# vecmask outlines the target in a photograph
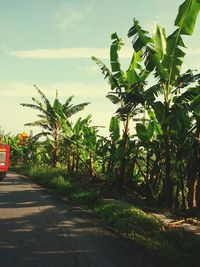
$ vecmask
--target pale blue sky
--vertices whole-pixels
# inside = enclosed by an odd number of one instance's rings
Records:
[[[79,115],[84,116],[92,112],[93,118],[93,124],[108,126],[109,120],[116,108],[104,97],[109,90],[107,82],[103,80],[103,76],[89,56],[95,55],[107,63],[110,44],[110,34],[115,31],[124,39],[126,46],[122,52],[122,58],[123,66],[127,66],[131,55],[131,42],[126,36],[134,18],[138,19],[144,28],[152,32],[155,21],[165,27],[168,34],[174,29],[173,24],[179,4],[183,2],[179,0],[100,0],[17,0],[0,0],[0,125],[8,132],[15,133],[31,130],[23,126],[25,122],[30,122],[36,118],[36,112],[20,106],[22,102],[31,103],[31,97],[37,95],[32,84],[36,84],[52,101],[58,88],[61,101],[73,94],[75,103],[88,101],[92,103]],[[200,68],[200,24],[198,20],[195,34],[185,43],[190,47],[184,68]],[[101,130],[103,134],[107,134],[107,129]]]

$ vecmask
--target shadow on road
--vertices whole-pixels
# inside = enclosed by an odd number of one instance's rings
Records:
[[[156,255],[142,247],[135,242],[114,234],[100,227],[96,221],[84,211],[77,207],[71,205],[52,195],[47,191],[36,185],[31,184],[29,180],[12,173],[4,181],[0,183],[0,266],[5,267],[19,266],[22,267],[26,266],[30,267],[35,266],[49,267],[64,266],[96,266],[107,267],[118,266],[122,267],[129,266],[144,267],[159,266],[156,262]],[[162,266],[168,266],[164,262]]]

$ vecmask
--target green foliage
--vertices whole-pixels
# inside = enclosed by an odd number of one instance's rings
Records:
[[[200,8],[200,1],[198,0],[186,0],[180,5],[178,13],[175,21],[175,25],[179,27],[180,31],[181,34],[190,35],[193,33],[196,21]]]
[[[61,136],[64,132],[69,137],[73,134],[72,129],[71,123],[69,122],[69,118],[73,115],[82,110],[89,104],[89,102],[76,105],[72,105],[71,102],[73,97],[72,96],[67,99],[64,104],[61,104],[58,99],[58,92],[56,92],[56,97],[52,105],[48,99],[42,91],[36,86],[35,87],[41,98],[42,102],[32,97],[34,104],[30,104],[22,103],[21,105],[25,107],[29,107],[40,111],[40,114],[37,115],[40,119],[34,122],[25,124],[27,126],[38,126],[45,130],[40,133],[36,134],[33,138],[33,140],[36,140],[42,136],[48,137],[50,136],[53,140],[53,158],[52,162],[53,166],[56,166],[58,159],[59,147]]]
[[[149,122],[148,126],[147,124],[147,129],[143,124],[137,123],[136,125],[136,129],[138,137],[140,140],[147,144],[149,143],[153,135],[154,131],[154,122]]]
[[[107,223],[117,230],[121,232],[125,233],[130,236],[141,235],[143,236],[148,235],[149,232],[159,230],[162,224],[158,219],[152,216],[146,214],[146,213],[139,209],[120,201],[114,201],[110,203],[105,203],[105,204],[101,206],[96,208],[95,212]]]
[[[183,208],[187,206],[186,194],[190,188],[187,183],[189,170],[195,165],[196,177],[198,177],[198,169],[193,161],[199,162],[199,145],[200,88],[200,74],[191,70],[181,73],[181,67],[184,61],[185,52],[184,35],[192,35],[200,7],[200,0],[185,0],[179,9],[175,22],[175,30],[167,36],[164,27],[156,25],[151,37],[147,31],[143,29],[135,18],[133,24],[127,35],[132,38],[133,51],[131,55],[129,64],[126,70],[121,69],[119,50],[123,49],[123,40],[115,33],[111,34],[110,57],[110,69],[98,58],[91,57],[102,71],[104,78],[108,80],[110,87],[107,97],[116,107],[115,113],[111,118],[109,126],[109,137],[98,136],[98,126],[91,126],[91,114],[84,118],[79,118],[74,124],[69,120],[71,116],[84,109],[89,103],[84,103],[77,105],[72,104],[72,96],[68,97],[63,104],[58,100],[58,91],[52,104],[40,89],[35,86],[40,99],[32,98],[33,104],[21,104],[39,111],[38,120],[26,125],[40,126],[43,131],[36,135],[25,149],[20,148],[16,145],[17,139],[8,137],[7,141],[12,142],[12,162],[16,157],[16,162],[20,159],[25,162],[35,162],[46,166],[53,162],[53,167],[66,166],[67,172],[70,176],[87,174],[94,183],[100,179],[112,181],[113,187],[117,190],[123,192],[126,187],[130,188],[143,198],[171,206],[176,204],[177,208],[180,208],[180,201]],[[49,182],[49,186],[65,188],[65,175],[56,174]],[[74,199],[85,201],[96,197],[81,191],[74,193]],[[150,74],[156,78],[154,86],[148,84]],[[45,135],[46,141],[38,142],[37,138]],[[73,190],[67,183],[66,190]],[[45,178],[45,174],[41,169],[41,175]],[[165,197],[170,196],[171,201]],[[130,125],[133,120],[134,126]]]
[[[90,149],[88,150],[93,151],[95,149],[96,145],[96,137],[97,139],[96,133],[97,131],[95,127],[84,127],[83,130],[83,134],[84,138],[83,142],[87,149]]]
[[[133,23],[133,27],[129,30],[128,35],[128,37],[135,37],[133,41],[133,47],[136,52],[141,51],[139,50],[144,51],[143,54],[145,57],[145,64],[147,71],[152,72],[155,68],[156,72],[156,76],[161,78],[163,80],[167,79],[168,74],[167,73],[167,72],[162,66],[160,62],[160,57],[158,57],[164,55],[164,51],[162,51],[162,54],[159,50],[159,54],[155,53],[154,42],[154,40],[147,35],[148,33],[147,31],[143,30],[142,29],[138,21],[134,19]],[[162,37],[160,40],[164,43],[165,35],[162,29],[160,27],[159,33],[162,33]],[[157,41],[159,38],[157,34],[156,37],[154,32],[155,44],[157,48]],[[166,45],[161,46],[165,48]]]
[[[77,203],[83,205],[85,207],[90,209],[95,207],[99,203],[100,199],[100,197],[98,193],[97,192],[93,192],[86,190],[82,189],[78,189],[80,190],[77,190],[73,193],[71,195],[71,199]]]
[[[147,89],[144,94],[144,101],[146,105],[153,109],[156,119],[152,117],[152,111],[149,118],[153,121],[149,126],[149,135],[153,129],[157,136],[159,144],[159,148],[162,148],[165,161],[165,169],[163,169],[165,176],[163,183],[163,191],[165,200],[171,208],[173,204],[174,184],[174,173],[177,172],[185,177],[187,172],[186,167],[189,163],[181,164],[184,158],[179,158],[181,169],[176,166],[177,156],[180,152],[180,147],[184,150],[184,144],[190,140],[187,138],[193,130],[193,137],[195,134],[194,129],[199,131],[198,120],[196,120],[196,126],[194,127],[195,121],[194,117],[199,115],[199,74],[195,74],[189,69],[185,74],[181,74],[181,68],[184,61],[185,51],[185,47],[183,35],[192,35],[196,21],[200,8],[200,1],[194,0],[185,0],[179,8],[178,14],[175,21],[176,30],[167,37],[164,29],[157,25],[151,38],[147,31],[143,30],[136,19],[128,33],[128,37],[133,37],[133,48],[135,52],[142,51],[142,55],[144,59],[144,63],[147,71],[152,72],[159,82]],[[151,158],[155,153],[158,157],[159,152],[155,150],[157,148],[151,146],[151,153],[147,152],[147,156],[142,159],[146,161],[146,176],[141,167],[140,170],[144,177],[150,177],[151,183],[146,181],[152,192],[154,185],[153,177],[158,160],[157,156],[155,164],[151,168]],[[145,147],[148,142],[148,132],[144,125],[138,124],[136,128],[137,134]],[[162,99],[157,99],[160,94],[162,95]],[[183,186],[183,182],[177,181],[179,183]],[[194,94],[198,90],[197,95]],[[184,191],[182,188],[182,196]]]
[[[119,122],[117,117],[112,117],[110,121],[109,131],[110,133],[111,138],[114,142],[118,140],[120,137],[120,127]]]
[[[159,80],[163,82],[167,82],[167,86],[172,85],[180,74],[182,64],[185,53],[182,48],[186,47],[185,46],[181,35],[192,35],[196,21],[200,8],[200,2],[197,0],[187,0],[180,6],[178,14],[175,21],[175,24],[178,28],[170,35],[166,39],[165,30],[157,25],[154,31],[152,38],[148,36],[148,32],[142,29],[137,20],[134,20],[132,28],[128,31],[128,37],[134,37],[133,42],[133,47],[136,52],[143,50],[143,54],[145,58],[145,65],[147,70],[151,72],[155,69],[155,76],[159,78]]]
[[[54,177],[48,182],[48,184],[49,186],[55,188],[64,193],[65,192],[69,190],[71,186],[70,181],[63,177],[64,176],[59,175]]]
[[[165,105],[160,101],[156,101],[158,102],[154,102],[153,105],[154,111],[158,122],[162,125],[165,121]]]

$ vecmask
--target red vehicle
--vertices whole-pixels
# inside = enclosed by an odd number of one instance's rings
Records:
[[[6,175],[6,173],[9,167],[9,163],[10,151],[10,146],[5,144],[0,144],[0,180],[2,180]]]

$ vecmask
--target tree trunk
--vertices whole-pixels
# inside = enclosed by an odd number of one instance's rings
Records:
[[[106,169],[105,164],[105,159],[106,158],[102,157],[102,172],[105,176]]]
[[[113,160],[115,152],[115,145],[113,142],[111,145],[110,152],[110,156],[108,161],[107,172],[109,173],[113,173],[113,169],[114,165]]]
[[[138,161],[136,159],[136,164],[138,167],[138,168],[140,171],[142,175],[143,176],[146,183],[146,185],[149,190],[148,191],[150,190],[151,196],[154,200],[155,198],[155,194],[152,186],[149,180],[148,180],[146,175],[142,169]]]
[[[194,141],[193,150],[193,155],[191,159],[189,164],[188,181],[188,204],[189,208],[196,208],[197,206],[197,198],[196,200],[197,192],[197,180],[199,185],[198,176],[200,176],[200,169],[199,165],[200,159],[200,153],[199,149],[200,143],[200,122],[198,118],[196,118],[197,124],[196,140]]]
[[[127,184],[129,187],[133,188],[134,184],[135,186],[133,179],[133,174],[136,162],[136,158],[135,156],[132,160],[132,162],[129,167],[127,174],[128,179]]]
[[[76,156],[76,172],[80,171],[79,170],[79,163],[80,159],[79,156]]]
[[[124,156],[121,161],[120,172],[119,182],[120,186],[123,186],[127,179],[126,174],[127,158],[128,143],[129,133],[129,125],[130,115],[127,115],[127,118],[124,131],[123,136],[123,150]]]
[[[176,188],[175,198],[174,205],[175,209],[179,209],[179,183],[177,183]]]
[[[188,182],[188,204],[189,208],[196,208],[197,206],[196,199],[196,195],[197,177],[197,170],[196,166],[197,162],[196,161],[196,157],[194,157],[189,164]]]
[[[179,170],[180,180],[181,192],[182,196],[181,207],[182,210],[185,210],[186,208],[186,200],[184,186],[184,180],[182,171],[181,166]]]
[[[94,160],[92,154],[90,154],[90,178],[94,178],[95,176],[94,162]]]
[[[72,167],[72,159],[71,150],[68,155],[67,163],[68,167],[68,171],[70,174]]]
[[[74,173],[75,169],[75,154],[76,153],[72,152],[72,165],[71,172]]]
[[[146,180],[148,180],[150,184],[151,181],[148,179],[150,178],[149,171],[150,160],[149,151],[149,147],[147,147],[146,163]]]
[[[171,208],[172,208],[173,204],[173,190],[171,174],[171,163],[170,140],[170,130],[169,125],[167,125],[165,135],[165,175],[164,192],[164,198],[168,207]]]
[[[53,156],[53,167],[55,167],[58,161],[58,157],[59,145],[59,127],[56,127],[55,132],[54,141]]]

